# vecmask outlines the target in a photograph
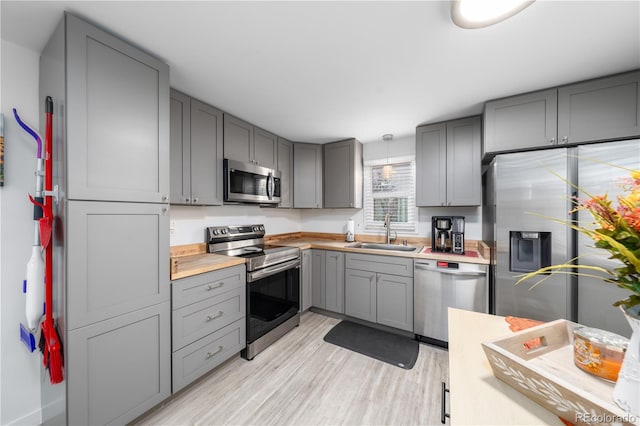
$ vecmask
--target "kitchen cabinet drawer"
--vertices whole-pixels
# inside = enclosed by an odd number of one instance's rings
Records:
[[[241,351],[246,345],[246,326],[245,319],[243,318],[173,353],[172,358],[173,369],[172,374],[172,392],[176,392]]]
[[[413,259],[409,258],[390,256],[347,253],[346,255],[345,268],[354,269],[411,277],[413,276]]]
[[[244,288],[245,284],[246,272],[244,264],[202,274],[195,276],[178,280],[172,283],[172,309],[177,309],[198,302],[215,297],[223,293],[236,288]]]
[[[172,311],[172,346],[175,351],[233,322],[245,317],[246,311],[246,293],[245,288],[236,288],[209,299]]]

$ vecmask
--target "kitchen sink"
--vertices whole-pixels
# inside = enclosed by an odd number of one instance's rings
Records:
[[[398,251],[407,252],[413,252],[418,251],[421,247],[408,246],[395,244],[371,243],[358,242],[354,243],[348,244],[344,247],[351,248],[371,249],[380,250]]]

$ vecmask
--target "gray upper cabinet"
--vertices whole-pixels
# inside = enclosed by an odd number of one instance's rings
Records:
[[[277,207],[288,208],[293,208],[293,172],[294,168],[293,143],[285,139],[278,137],[277,154],[277,170],[281,172],[281,200]]]
[[[441,206],[446,200],[446,168],[447,164],[446,147],[446,123],[437,124],[418,127],[416,133],[417,142],[416,147],[416,206]]]
[[[551,89],[492,101],[485,103],[484,120],[484,151],[488,153],[549,146],[557,144],[557,89]]]
[[[67,199],[116,201],[167,202],[169,198],[169,71],[167,65],[156,58],[105,32],[67,13],[66,18],[66,57],[67,105],[73,109],[66,112],[67,167]]]
[[[171,90],[171,191],[170,201],[174,204],[221,205],[223,198],[222,192],[223,172],[223,112],[215,108],[174,90]]]
[[[255,164],[272,169],[277,169],[278,137],[274,134],[262,129],[255,127],[254,131],[253,158]]]
[[[225,113],[224,116],[224,158],[230,159],[242,162],[255,164],[264,167],[275,169],[277,162],[277,136],[240,119]]]
[[[640,71],[606,77],[492,101],[485,103],[484,122],[484,154],[555,146],[561,144],[569,144],[635,137],[640,136]]]
[[[640,135],[640,71],[609,77],[558,88],[558,136],[560,143],[578,143],[582,142],[633,137]]]
[[[252,156],[251,147],[254,137],[254,130],[253,125],[230,115],[225,113],[224,116],[224,158],[230,159],[243,162],[252,162]]]
[[[416,203],[419,206],[473,206],[481,204],[481,117],[471,117],[453,121],[417,127],[416,134]]]
[[[323,195],[322,191],[323,183],[323,174],[322,145],[317,144],[299,143],[294,143],[294,208],[319,208],[323,207]]]
[[[342,141],[323,144],[323,156],[324,168],[323,172],[324,204],[324,208],[362,208],[363,200],[363,148],[361,143],[354,138]]]
[[[447,170],[446,174],[447,196],[447,205],[456,206],[475,206],[481,204],[482,197],[481,174],[481,117],[475,117],[447,122]]]

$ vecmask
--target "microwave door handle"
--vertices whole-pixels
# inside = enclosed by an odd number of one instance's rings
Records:
[[[267,197],[271,201],[273,197],[272,196],[271,186],[273,182],[273,177],[271,173],[269,173],[267,177],[266,191]]]

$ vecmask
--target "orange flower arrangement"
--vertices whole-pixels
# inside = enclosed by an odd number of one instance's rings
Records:
[[[640,170],[630,170],[630,177],[621,180],[621,186],[625,194],[617,197],[618,205],[614,207],[607,194],[601,195],[591,195],[580,189],[589,198],[586,200],[574,199],[575,207],[570,213],[582,210],[588,211],[594,219],[595,228],[581,226],[574,222],[563,222],[573,229],[590,237],[594,242],[595,246],[609,251],[611,259],[618,259],[623,265],[612,271],[601,267],[589,265],[579,265],[574,263],[575,259],[565,264],[548,266],[531,273],[524,275],[519,279],[518,283],[542,274],[549,275],[557,273],[575,273],[579,275],[594,276],[616,285],[631,292],[630,296],[625,299],[615,302],[614,306],[623,305],[627,309],[640,304]],[[546,279],[542,278],[534,286]]]

